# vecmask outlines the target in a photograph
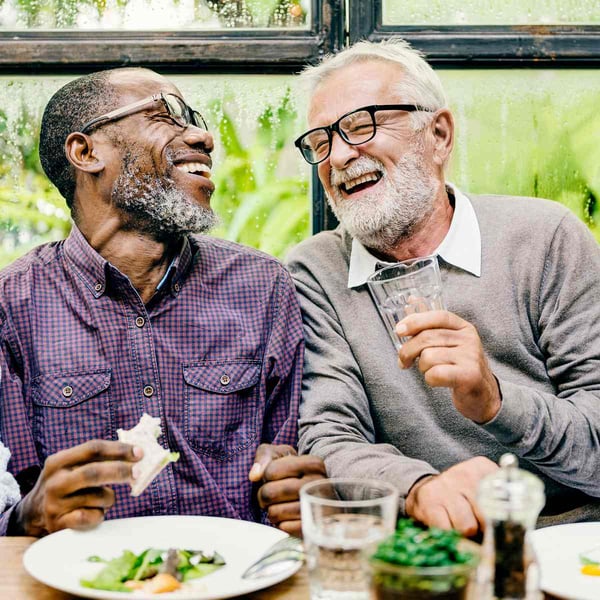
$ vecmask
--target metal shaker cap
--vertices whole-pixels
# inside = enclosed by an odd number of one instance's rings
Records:
[[[479,485],[478,496],[479,507],[487,518],[495,520],[508,520],[519,521],[532,528],[545,502],[544,485],[540,478],[529,472],[518,468],[518,458],[512,454],[503,454],[499,461],[500,469],[484,478]]]

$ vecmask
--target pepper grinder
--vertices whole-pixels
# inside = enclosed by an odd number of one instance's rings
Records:
[[[537,600],[542,597],[539,588],[539,571],[533,550],[529,541],[529,533],[534,529],[537,518],[545,502],[544,485],[540,478],[528,472],[518,468],[518,459],[512,454],[503,454],[499,460],[500,469],[482,480],[478,492],[478,503],[486,521],[483,546],[483,555],[478,574],[478,580],[484,591],[484,597],[496,600]]]

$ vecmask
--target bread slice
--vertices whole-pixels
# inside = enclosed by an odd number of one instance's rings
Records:
[[[144,453],[143,458],[138,462],[140,474],[131,484],[131,496],[139,496],[166,465],[179,459],[179,453],[169,451],[158,444],[157,440],[161,433],[160,418],[144,413],[137,424],[130,430],[117,429],[118,439],[122,442],[141,447]]]

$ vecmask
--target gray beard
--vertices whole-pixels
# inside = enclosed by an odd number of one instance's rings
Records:
[[[128,216],[127,225],[129,229],[145,233],[156,239],[163,239],[168,237],[207,232],[218,224],[219,220],[212,210],[199,205],[178,188],[174,180],[167,174],[161,178],[157,173],[149,174],[142,174],[137,164],[138,157],[128,153],[123,157],[123,166],[121,172],[113,185],[111,196],[112,202]]]
[[[334,213],[341,224],[349,233],[366,247],[388,254],[402,241],[408,239],[419,225],[432,213],[439,182],[425,171],[421,155],[418,150],[404,155],[396,165],[394,170],[388,173],[380,161],[367,155],[362,155],[345,170],[331,170],[332,194],[327,194],[327,198]],[[338,186],[343,182],[372,171],[379,171],[384,174],[377,190],[369,191],[359,199],[344,199]]]

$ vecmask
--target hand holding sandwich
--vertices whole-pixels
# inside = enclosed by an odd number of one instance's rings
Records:
[[[122,483],[130,483],[135,479],[132,472],[136,462],[142,458],[143,453],[140,449],[128,444],[113,441],[94,440],[56,453],[48,457],[33,489],[17,504],[12,515],[9,530],[11,534],[39,536],[66,528],[83,530],[92,528],[103,521],[105,512],[114,504],[114,492],[108,485]]]
[[[304,484],[310,481],[327,477],[323,461],[315,456],[306,455],[298,456],[296,451],[293,447],[285,445],[261,444],[257,450],[254,464],[249,474],[249,479],[254,482],[263,482],[257,494],[259,504],[262,508],[267,510],[267,515],[271,523],[289,534],[301,537],[301,529],[299,491]]]

